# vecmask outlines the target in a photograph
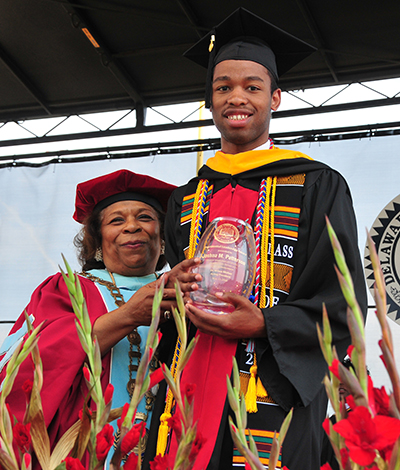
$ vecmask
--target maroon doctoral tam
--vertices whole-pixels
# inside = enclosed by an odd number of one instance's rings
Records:
[[[123,169],[78,184],[76,192],[75,211],[73,217],[77,222],[82,223],[95,209],[99,211],[116,202],[124,200],[135,200],[143,202],[159,210],[166,211],[169,197],[176,186],[164,182],[155,178],[149,176],[136,173]]]

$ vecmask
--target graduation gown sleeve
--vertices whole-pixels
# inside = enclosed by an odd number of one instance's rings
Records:
[[[353,280],[358,301],[365,316],[366,314],[366,288],[358,248],[356,223],[349,189],[344,179],[335,171],[329,169],[307,173],[304,189],[299,226],[299,236],[294,258],[294,271],[289,295],[286,301],[270,309],[263,309],[268,337],[256,340],[256,351],[258,359],[258,374],[272,397],[287,411],[293,406],[306,406],[313,400],[321,386],[321,382],[328,369],[321,352],[317,334],[316,324],[322,322],[322,304],[326,305],[333,334],[333,341],[341,358],[345,355],[350,339],[346,316],[347,307],[341,291],[334,268],[334,257],[325,222],[325,215],[327,215],[341,243]]]

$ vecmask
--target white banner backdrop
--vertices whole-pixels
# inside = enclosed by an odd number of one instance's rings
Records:
[[[58,265],[62,263],[61,253],[63,253],[73,268],[79,270],[72,240],[80,227],[72,218],[74,207],[75,190],[77,183],[123,168],[140,173],[144,173],[177,185],[183,184],[196,174],[196,153],[181,154],[81,163],[53,164],[42,168],[16,167],[0,169],[0,320],[3,324],[0,330],[0,343],[9,330],[11,325],[27,304],[34,288],[47,277],[58,270]],[[351,188],[359,229],[359,249],[363,256],[366,237],[365,230],[370,228],[379,213],[400,191],[400,186],[398,174],[400,153],[400,136],[391,136],[366,139],[308,143],[292,145],[286,147],[299,150],[318,160],[323,161],[343,174]],[[388,378],[380,362],[377,342],[381,335],[372,310],[367,321],[367,359],[375,384],[388,384]],[[391,321],[392,332],[400,345],[400,327]],[[214,153],[206,152],[205,160]]]

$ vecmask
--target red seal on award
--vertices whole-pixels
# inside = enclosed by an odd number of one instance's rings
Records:
[[[214,235],[215,239],[221,243],[226,244],[234,243],[238,240],[240,235],[237,227],[229,223],[224,223],[216,228]]]

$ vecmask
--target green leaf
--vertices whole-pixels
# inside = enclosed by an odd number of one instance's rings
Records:
[[[237,362],[235,357],[233,355],[233,365],[232,372],[233,382],[233,386],[239,393],[240,389],[240,376]]]
[[[59,464],[54,470],[66,470],[66,464],[67,463],[63,462]]]
[[[291,421],[293,416],[293,408],[292,408],[287,415],[284,420],[282,424],[279,432],[279,436],[278,440],[280,445],[282,445],[286,436]]]
[[[235,414],[240,411],[239,410],[240,404],[238,396],[231,384],[229,376],[227,374],[227,390],[229,403],[231,408],[234,412]]]
[[[243,428],[244,430],[247,426],[247,413],[245,401],[243,394],[241,395],[240,406],[240,413],[241,425]]]
[[[195,336],[191,341],[186,349],[183,353],[181,359],[180,357],[179,366],[179,370],[183,370],[189,360],[192,353],[197,343],[199,336]]]
[[[269,459],[269,466],[271,469],[275,469],[278,461],[280,448],[279,440],[276,438],[276,434],[275,434],[272,440],[272,444]]]
[[[250,451],[257,457],[259,457],[258,450],[256,444],[252,435],[249,429],[249,443]]]
[[[93,341],[94,347],[93,368],[93,373],[95,380],[100,380],[102,369],[101,353],[99,344],[96,338],[96,336]]]
[[[79,276],[75,274],[74,277],[75,281],[76,293],[76,297],[75,295],[78,304],[81,305],[85,302],[85,301],[82,290],[81,285],[79,278]]]
[[[178,393],[179,393],[175,382],[173,377],[168,367],[165,367],[165,369],[163,369],[163,374],[172,393],[175,398],[179,397]]]
[[[68,275],[71,280],[74,278],[74,274],[71,267],[70,266],[67,260],[63,254],[61,254],[62,257],[65,265],[67,269]]]
[[[344,278],[347,285],[354,295],[354,288],[350,272],[348,268],[346,263],[344,254],[338,239],[334,230],[327,216],[326,220],[328,232],[331,242],[333,249],[336,262],[339,269]]]
[[[81,345],[86,354],[89,354],[89,348],[88,346],[86,337],[80,324],[76,319],[75,322],[75,323],[77,331]]]

